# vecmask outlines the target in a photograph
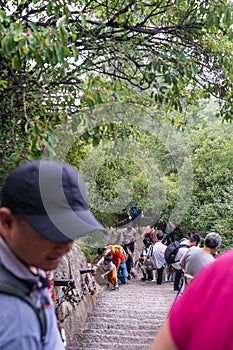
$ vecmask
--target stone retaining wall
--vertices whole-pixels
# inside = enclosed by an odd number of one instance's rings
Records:
[[[80,274],[79,269],[90,267],[87,262],[85,256],[76,244],[74,244],[71,250],[63,259],[58,269],[53,272],[50,276],[52,283],[58,279],[69,279],[74,280],[75,288],[70,291],[66,301],[64,301],[57,310],[58,318],[61,321],[61,325],[65,331],[67,342],[67,348],[69,348],[73,338],[75,335],[80,333],[85,325],[88,315],[92,313],[95,306],[97,296],[101,288],[100,287],[90,273]],[[57,303],[62,300],[58,298],[64,298],[64,294],[62,290],[64,287],[58,286],[54,287],[55,297],[55,308]]]

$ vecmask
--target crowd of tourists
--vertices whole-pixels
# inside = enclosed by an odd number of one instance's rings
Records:
[[[165,234],[154,226],[147,226],[142,235],[143,247],[140,252],[137,248],[137,237],[135,228],[129,226],[123,232],[123,240],[121,245],[112,244],[98,248],[97,253],[90,263],[93,265],[98,258],[98,263],[94,266],[95,274],[101,266],[101,278],[115,290],[119,290],[119,284],[126,284],[132,278],[134,278],[141,274],[141,280],[155,282],[158,286],[165,282],[173,282],[173,290],[180,292],[194,277],[199,270],[208,263],[213,261],[218,249],[221,244],[221,238],[218,233],[212,232],[208,233],[202,243],[200,235],[195,233],[181,239],[174,244],[174,236],[169,232]],[[173,253],[173,259],[170,258]]]
[[[48,159],[30,161],[19,166],[8,175],[1,194],[0,223],[0,348],[6,350],[39,350],[66,349],[59,331],[46,272],[57,268],[63,256],[71,249],[74,239],[94,230],[105,230],[90,212],[88,205],[85,184],[77,169],[66,163]],[[178,242],[174,240],[174,226],[169,222],[170,231],[165,234],[154,227],[147,227],[143,233],[143,249],[137,257],[137,236],[134,228],[129,227],[125,230],[122,244],[99,247],[92,263],[96,262],[95,273],[100,273],[101,278],[111,285],[115,291],[119,289],[119,284],[124,285],[141,270],[143,280],[154,281],[160,286],[165,278],[173,281],[175,291],[180,292],[181,280],[186,281],[186,287],[181,297],[177,298],[154,342],[153,350],[233,350],[233,334],[232,330],[233,316],[232,288],[233,258],[232,249],[215,258],[222,239],[218,233],[211,232],[206,235],[203,242],[198,234],[189,235]],[[134,219],[131,212],[129,220]]]
[[[218,250],[221,245],[221,236],[215,232],[208,232],[203,239],[199,234],[193,233],[176,241],[172,232],[164,233],[156,228],[147,226],[142,235],[143,247],[138,257],[136,246],[137,242],[135,229],[129,227],[123,232],[124,240],[121,247],[108,245],[100,251],[105,257],[109,256],[112,261],[117,250],[121,251],[122,260],[115,265],[111,264],[111,270],[115,268],[115,281],[110,280],[107,266],[106,271],[102,276],[119,288],[118,281],[124,284],[140,270],[142,274],[142,280],[155,282],[159,285],[166,281],[172,281],[174,290],[177,294],[168,316],[155,339],[152,350],[188,350],[205,349],[232,350],[233,338],[230,325],[233,320],[231,304],[231,292],[233,285],[231,275],[233,256],[232,250],[218,255]],[[217,332],[220,326],[221,334]]]

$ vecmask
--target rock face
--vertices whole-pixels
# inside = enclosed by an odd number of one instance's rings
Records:
[[[90,268],[87,263],[86,258],[77,245],[74,244],[71,250],[64,258],[58,269],[54,271],[50,278],[54,284],[60,283],[60,284],[64,283],[64,279],[74,281],[74,288],[72,288],[72,284],[68,282],[71,286],[70,290],[66,293],[65,293],[69,287],[65,286],[55,286],[54,290],[55,292],[55,308],[57,308],[57,313],[60,324],[64,329],[65,331],[67,342],[67,349],[71,348],[75,334],[81,332],[86,322],[89,313],[92,313],[94,306],[95,308],[97,295],[100,291],[100,287],[90,273],[81,274],[79,271],[84,268]]]

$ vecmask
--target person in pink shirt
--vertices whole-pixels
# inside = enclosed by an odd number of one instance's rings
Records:
[[[233,248],[218,257],[215,261],[209,264],[198,272],[193,281],[189,284],[182,297],[176,299],[172,306],[167,319],[158,334],[153,345],[152,350],[233,350],[233,333],[232,329],[233,321],[233,300],[232,296],[233,290]]]

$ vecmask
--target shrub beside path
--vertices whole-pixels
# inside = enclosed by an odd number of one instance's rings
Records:
[[[74,334],[74,338],[73,345],[67,350],[132,350],[150,350],[154,339],[157,332],[166,317],[170,307],[175,298],[176,294],[173,290],[173,283],[169,282],[164,283],[160,286],[153,282],[145,281],[141,281],[139,275],[138,279],[133,279],[129,281],[127,285],[121,285],[119,291],[115,291],[108,289],[104,290],[99,296],[97,300],[97,304],[94,312],[90,315],[85,327],[81,334]]]

